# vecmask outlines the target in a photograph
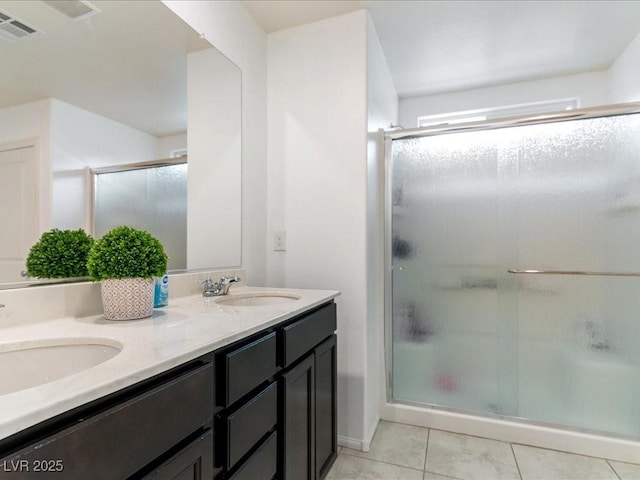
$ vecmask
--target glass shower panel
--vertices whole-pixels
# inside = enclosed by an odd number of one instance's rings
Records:
[[[148,231],[162,242],[168,257],[168,270],[186,269],[187,201],[187,164],[181,164],[96,174],[94,189],[94,233],[97,238],[113,228],[122,225],[127,225]]]
[[[518,177],[514,185],[518,200],[517,214],[513,221],[518,240],[516,261],[510,268],[552,271],[623,272],[640,272],[640,115],[625,115],[509,129],[503,145],[518,162]],[[640,332],[634,320],[640,313],[640,302],[636,293],[640,287],[640,278],[615,276],[524,274],[515,276],[520,287],[518,298],[519,350],[519,416],[549,422],[625,435],[640,436],[640,416],[634,400],[640,397],[640,363],[635,346],[640,340]]]
[[[498,270],[498,229],[501,213],[498,205],[499,169],[497,145],[484,132],[444,135],[393,141],[392,191],[393,335],[393,396],[399,400],[427,403],[486,412],[497,412],[501,404],[498,373]]]
[[[634,114],[396,140],[392,143],[392,366],[394,399],[511,416],[622,435],[640,436],[640,418],[634,400],[640,397],[640,323],[636,318],[640,313],[640,277],[508,273],[513,270],[640,272],[640,115]]]

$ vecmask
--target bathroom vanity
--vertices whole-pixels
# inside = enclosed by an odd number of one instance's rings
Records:
[[[62,320],[94,335],[106,336],[123,344],[122,352],[103,364],[79,374],[13,394],[0,395],[0,409],[10,407],[25,410],[0,422],[0,479],[149,479],[323,479],[336,456],[336,306],[333,299],[339,292],[286,290],[296,301],[255,307],[245,287],[231,304],[195,297],[180,299],[154,319],[115,323],[99,319]],[[40,406],[19,403],[26,393],[39,397]],[[96,388],[90,388],[90,372],[94,372]],[[50,415],[30,425],[34,418]]]

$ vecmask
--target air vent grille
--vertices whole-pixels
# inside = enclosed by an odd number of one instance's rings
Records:
[[[68,17],[76,21],[82,20],[88,17],[101,12],[102,11],[89,2],[84,0],[41,0],[47,5]]]
[[[2,38],[14,42],[35,34],[41,33],[34,27],[21,20],[5,11],[0,11],[0,38]]]

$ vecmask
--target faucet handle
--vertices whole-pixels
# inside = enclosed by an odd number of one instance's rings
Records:
[[[203,289],[202,293],[204,297],[213,296],[217,293],[214,292],[218,289],[218,284],[214,283],[212,279],[208,277],[208,278],[199,281],[199,284],[202,285]]]

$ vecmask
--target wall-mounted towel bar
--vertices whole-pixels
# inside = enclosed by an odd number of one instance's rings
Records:
[[[633,277],[640,277],[640,272],[607,272],[585,271],[554,270],[543,270],[521,269],[509,269],[508,272],[514,274],[534,274],[557,275],[574,275],[597,276]]]

